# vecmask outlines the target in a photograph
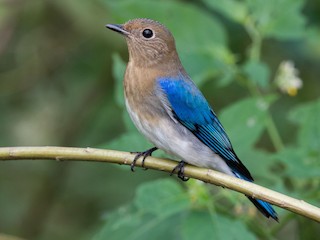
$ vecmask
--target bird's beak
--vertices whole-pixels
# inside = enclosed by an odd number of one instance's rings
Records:
[[[128,34],[129,36],[129,32],[125,30],[124,31],[123,25],[117,24],[107,24],[106,27],[107,28],[119,33],[127,36]]]

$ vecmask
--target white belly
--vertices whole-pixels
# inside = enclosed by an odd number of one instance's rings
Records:
[[[151,142],[158,148],[164,150],[166,153],[171,154],[192,165],[214,169],[226,173],[230,175],[234,175],[223,159],[222,159],[209,148],[205,145],[186,128],[179,123],[175,123],[170,117],[161,117],[157,123],[149,122],[142,118],[132,111],[128,102],[126,100],[126,106],[132,120],[139,131]]]

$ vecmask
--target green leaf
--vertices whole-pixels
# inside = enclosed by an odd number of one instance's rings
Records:
[[[195,239],[199,240],[216,239],[218,238],[216,238],[218,234],[216,231],[215,223],[208,212],[203,212],[193,211],[186,217],[182,225],[182,239],[185,240],[191,240]]]
[[[275,160],[274,155],[265,151],[253,148],[249,148],[241,147],[236,149],[237,154],[243,163],[249,170],[252,174],[253,178],[258,180],[260,184],[262,184],[279,181],[279,176],[271,171],[272,166],[275,164]]]
[[[249,98],[242,100],[224,109],[223,110],[220,115],[220,119],[233,144],[236,150],[242,148],[248,149],[252,147],[256,143],[266,126],[266,116],[269,106],[272,102],[276,100],[276,95],[271,95],[264,99],[266,100],[261,99]]]
[[[293,178],[319,178],[320,176],[320,167],[319,158],[312,156],[311,157],[305,149],[294,147],[288,147],[275,155],[275,157],[279,159],[284,164],[285,168],[285,175],[290,177]]]
[[[133,132],[128,132],[121,135],[112,141],[102,145],[101,147],[111,149],[126,151],[143,151],[147,149],[152,147],[140,133],[136,131],[131,131]]]
[[[144,18],[149,18],[160,21],[168,27],[174,36],[176,41],[176,45],[182,62],[188,72],[194,80],[202,85],[207,78],[208,74],[214,74],[221,71],[221,65],[227,67],[233,56],[226,45],[226,35],[223,27],[219,21],[212,16],[197,8],[192,5],[176,1],[163,1],[143,0],[139,1],[125,0],[117,1],[104,1],[110,10],[110,12],[117,22],[123,23],[138,16]],[[215,53],[223,52],[223,54],[215,54]],[[151,11],[151,9],[156,9],[156,11]]]
[[[207,208],[208,204],[209,202],[210,204],[212,200],[212,196],[211,194],[208,186],[202,181],[194,179],[189,179],[187,184],[186,185],[189,197],[192,202],[192,207],[197,209],[206,208]]]
[[[107,222],[100,232],[92,239],[97,240],[124,240],[146,240],[153,239],[157,240],[168,239],[177,239],[179,231],[177,223],[181,222],[181,214],[178,214],[170,216],[156,216],[144,213],[131,206],[123,208],[121,208],[114,212],[110,214],[106,217]]]
[[[267,88],[269,84],[270,72],[269,67],[264,63],[258,61],[252,60],[250,60],[246,62],[243,67],[243,70],[250,80],[257,83],[258,86],[264,89],[266,89]]]
[[[225,68],[223,69],[223,73],[221,77],[219,77],[217,85],[220,87],[224,87],[232,83],[236,76],[237,72],[235,67],[228,67],[230,68]]]
[[[320,57],[320,50],[318,42],[319,42],[320,36],[320,29],[315,25],[313,25],[306,30],[306,36],[305,41],[306,41],[303,47],[306,52],[307,55],[310,56],[311,59],[319,59]]]
[[[185,211],[187,211],[190,207],[190,203],[187,192],[174,180],[170,179],[163,179],[141,185],[138,189],[132,205],[119,209],[112,213],[107,215],[107,221],[101,232],[95,236],[94,240],[115,239],[113,240],[124,239],[128,240],[159,239],[179,239],[178,235],[180,231],[179,226]]]
[[[119,54],[113,54],[112,57],[113,62],[113,66],[112,70],[113,72],[113,76],[116,81],[115,86],[115,100],[116,102],[119,106],[124,108],[125,103],[124,102],[124,97],[123,82],[126,65],[124,61],[120,58]]]
[[[134,203],[137,208],[139,209],[156,215],[163,216],[171,215],[186,210],[190,207],[190,203],[188,195],[186,191],[175,181],[171,179],[164,179],[144,184],[139,187],[137,191]]]
[[[218,11],[226,17],[236,22],[243,23],[248,14],[248,9],[246,5],[242,2],[234,0],[213,1],[211,0],[203,0],[207,6],[214,9]]]
[[[320,159],[320,100],[319,98],[318,100],[303,104],[297,107],[290,112],[289,116],[290,120],[296,123],[300,126],[298,130],[298,145],[306,149],[310,152],[317,155]]]
[[[241,1],[231,0],[218,1],[204,0],[205,3],[210,7],[218,11],[226,17],[244,26],[254,26],[263,37],[272,37],[285,40],[300,38],[304,35],[306,19],[302,14],[302,10],[304,2],[303,0],[271,0],[267,1],[263,0],[245,0]]]
[[[106,216],[106,223],[101,232],[95,236],[94,240],[115,239],[115,240],[122,239],[136,240],[151,239],[195,239],[199,240],[204,239],[255,239],[242,222],[229,219],[218,214],[210,215],[209,211],[204,212],[197,210],[191,211],[191,203],[189,199],[188,194],[176,181],[169,179],[163,179],[141,185],[138,189],[132,205],[121,208],[111,213]]]
[[[305,26],[306,20],[302,13],[302,9],[304,2],[303,0],[271,0],[267,1],[261,0],[246,0],[247,3],[250,9],[253,13],[252,15],[255,21],[257,21],[257,27],[264,37],[272,37],[277,38],[283,40],[288,40],[292,39],[301,38],[305,31]]]
[[[242,222],[230,219],[217,214],[213,216],[206,212],[193,211],[186,217],[182,225],[182,229],[181,231],[183,240],[202,240],[213,239],[217,240],[234,239],[240,240],[242,239],[247,240],[251,240],[256,239],[254,235],[247,230],[246,226]]]

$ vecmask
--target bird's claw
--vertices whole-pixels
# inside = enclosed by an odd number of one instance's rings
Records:
[[[184,161],[180,161],[177,166],[173,169],[170,175],[171,177],[176,171],[177,173],[178,178],[179,178],[183,181],[188,181],[189,179],[189,177],[186,177],[184,174],[184,168],[186,163]]]
[[[147,157],[153,155],[151,154],[159,148],[155,147],[152,147],[154,148],[151,148],[143,152],[131,152],[131,154],[136,154],[136,155],[130,166],[131,166],[131,171],[134,172],[135,164],[136,166],[136,162],[142,155],[143,157],[141,166],[144,167],[144,164],[145,160]],[[147,170],[147,168],[144,169]]]

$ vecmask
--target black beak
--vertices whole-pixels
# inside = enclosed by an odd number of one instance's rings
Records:
[[[128,33],[127,31],[123,29],[123,25],[117,24],[107,24],[106,27],[107,28],[114,31],[124,35],[129,35],[129,31]]]

